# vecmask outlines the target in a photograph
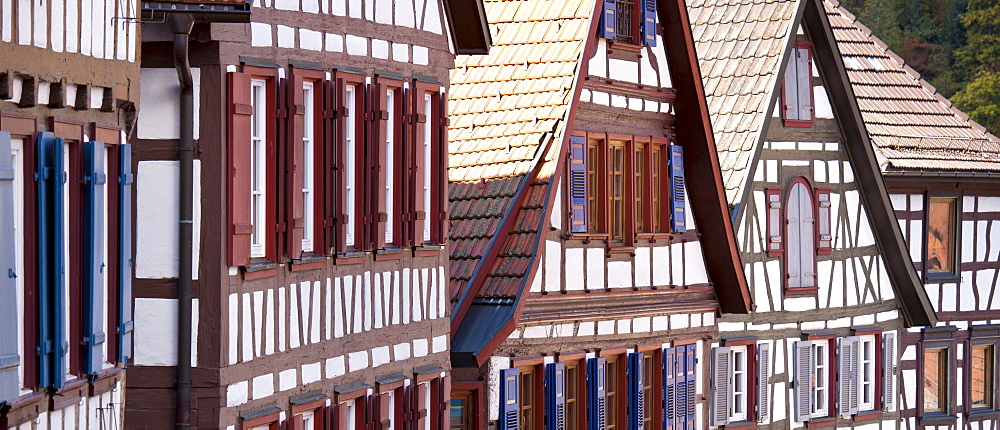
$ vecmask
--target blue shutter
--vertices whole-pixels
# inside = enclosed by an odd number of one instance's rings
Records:
[[[63,185],[66,181],[63,154],[64,141],[53,137],[52,132],[41,132],[38,138],[38,218],[39,312],[39,384],[43,387],[61,388],[65,378],[65,357],[68,347],[63,322],[65,310],[64,285],[65,272],[64,261],[64,192]]]
[[[683,403],[685,410],[685,418],[684,429],[692,430],[696,428],[696,404],[695,399],[696,383],[697,347],[696,343],[684,347],[684,368],[683,372],[685,383],[685,389]]]
[[[500,377],[501,381],[500,388],[500,405],[499,430],[519,430],[520,425],[519,420],[519,371],[516,367],[511,369],[504,369],[500,371]]]
[[[118,224],[119,228],[118,237],[119,244],[118,271],[119,298],[118,309],[118,325],[117,329],[118,343],[118,361],[126,364],[131,357],[133,324],[132,311],[132,282],[134,261],[131,254],[132,248],[132,192],[133,184],[131,144],[121,144],[119,148],[119,176],[118,181],[119,193]]]
[[[588,200],[587,185],[587,173],[586,154],[587,150],[586,139],[581,136],[570,136],[569,182],[570,203],[571,207],[570,216],[571,233],[584,233],[588,232],[587,207]]]
[[[588,430],[604,430],[606,426],[606,367],[605,358],[601,357],[588,359],[587,364],[588,400],[587,404],[588,412]]]
[[[103,305],[105,300],[104,263],[104,240],[106,236],[106,222],[103,211],[106,205],[104,195],[106,182],[104,142],[94,141],[84,143],[84,249],[84,340],[85,349],[84,364],[84,374],[96,374],[102,369],[104,360],[103,347],[106,338]]]
[[[546,430],[569,430],[566,428],[565,393],[565,376],[564,363],[558,362],[546,364],[545,387],[546,400],[545,404]]]
[[[603,10],[601,14],[601,28],[599,32],[601,38],[612,39],[616,38],[617,14],[617,5],[615,0],[603,0]]]
[[[16,327],[18,323],[16,305],[16,276],[23,275],[16,272],[16,253],[22,251],[16,248],[14,225],[16,217],[22,215],[14,212],[14,188],[15,172],[11,156],[11,141],[9,132],[0,131],[0,249],[9,251],[0,253],[0,328],[0,366],[0,403],[8,402],[17,398],[19,393],[18,370],[20,359],[18,352],[20,346],[18,340]]]
[[[655,47],[656,45],[656,0],[643,0],[644,4],[643,11],[642,10],[643,21],[641,29],[643,40],[643,44],[648,46]]]
[[[663,363],[662,361],[663,385],[663,390],[662,394],[663,400],[663,429],[671,429],[675,425],[676,409],[677,402],[675,401],[676,395],[676,366],[677,360],[675,348],[664,348],[662,351]]]
[[[685,178],[683,160],[683,148],[678,145],[669,145],[669,156],[671,199],[670,213],[671,225],[671,232],[680,233],[686,232],[686,226],[685,221],[686,217],[685,198]]]
[[[629,430],[641,430],[643,426],[644,412],[644,393],[643,389],[644,383],[643,379],[644,373],[644,368],[643,353],[638,352],[628,354],[628,365],[627,369],[628,383],[628,409],[627,414]]]

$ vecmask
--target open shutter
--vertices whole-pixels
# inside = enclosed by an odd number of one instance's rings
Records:
[[[694,430],[696,427],[696,403],[695,396],[697,380],[697,371],[696,367],[697,359],[697,344],[691,344],[684,347],[684,368],[683,372],[684,382],[684,406],[686,410],[683,428],[689,430]]]
[[[763,423],[769,420],[770,405],[769,401],[770,357],[770,344],[766,343],[762,343],[757,345],[757,402],[757,421]]]
[[[603,0],[603,11],[601,15],[601,24],[600,37],[607,39],[613,39],[616,37],[617,15],[617,4],[615,0]]]
[[[629,430],[641,430],[644,416],[643,382],[643,354],[640,352],[628,353],[628,365],[627,369],[628,383],[628,408],[627,412],[628,426]]]
[[[816,191],[817,211],[817,253],[825,255],[830,253],[832,249],[831,216],[831,190],[827,188],[819,188]]]
[[[729,347],[715,347],[713,351],[711,366],[712,388],[712,397],[710,426],[719,426],[728,424],[729,411],[730,407],[730,400],[732,396],[732,386],[731,384],[732,372]]]
[[[132,161],[131,144],[118,144],[120,166],[118,179],[119,195],[118,250],[119,254],[118,263],[118,280],[119,294],[117,331],[119,356],[117,362],[126,363],[132,356],[133,319],[132,306],[132,284],[134,260],[132,256],[132,191],[134,180],[132,169]]]
[[[565,376],[564,363],[558,362],[546,364],[545,389],[546,399],[545,404],[546,430],[573,430],[566,428],[565,393]]]
[[[588,222],[586,218],[587,214],[587,177],[586,154],[586,139],[582,136],[570,136],[569,183],[570,204],[571,208],[570,215],[571,232],[576,233],[587,233]]]
[[[768,255],[772,257],[779,256],[783,253],[784,248],[782,214],[782,203],[781,196],[783,191],[779,188],[767,188],[766,193],[767,217],[767,245]]]
[[[685,176],[683,158],[683,148],[679,145],[668,145],[669,152],[671,201],[670,208],[671,231],[675,233],[681,233],[686,232],[685,183]]]
[[[54,138],[52,132],[41,132],[38,137],[37,143],[38,157],[38,201],[39,287],[39,383],[40,387],[62,388],[65,377],[65,357],[68,347],[65,337],[63,319],[65,310],[64,295],[64,201],[64,190],[63,185],[66,181],[63,152],[64,143],[62,139]]]
[[[290,85],[285,84],[288,110],[288,131],[286,167],[287,201],[286,209],[289,213],[286,217],[289,231],[286,235],[287,243],[288,257],[294,259],[301,259],[304,224],[304,196],[302,192],[304,184],[303,176],[304,168],[304,150],[303,146],[305,105],[304,98],[304,81],[302,77],[293,73],[290,79]]]
[[[445,376],[439,379],[440,382],[437,407],[437,421],[439,429],[437,430],[448,430],[450,427],[450,411],[451,389],[451,376]]]
[[[887,332],[882,334],[883,342],[883,357],[882,376],[883,388],[882,392],[883,396],[883,409],[887,411],[892,411],[895,407],[894,385],[895,365],[895,332]]]
[[[643,40],[643,44],[648,46],[655,47],[656,45],[656,32],[657,28],[656,23],[656,0],[643,0],[644,5],[642,13],[643,19],[643,23],[641,28]]]
[[[0,131],[0,248],[9,251],[0,253],[0,327],[6,327],[0,331],[0,403],[9,402],[17,398],[19,394],[18,367],[21,363],[18,351],[20,347],[16,329],[18,325],[16,303],[16,277],[25,275],[16,271],[16,253],[22,250],[16,248],[14,225],[16,217],[23,215],[14,213],[14,188],[15,172],[11,156],[11,141],[9,132]]]
[[[435,219],[437,228],[436,233],[432,233],[433,240],[439,244],[443,244],[447,241],[449,228],[449,201],[448,197],[449,183],[448,178],[449,154],[448,127],[449,123],[447,94],[442,86],[438,94],[439,104],[437,127],[438,133],[435,147],[432,148],[432,154],[438,161],[435,166],[434,175],[437,181],[432,190],[432,195],[436,196],[435,201],[438,212]]]
[[[520,426],[519,419],[519,372],[517,368],[500,370],[500,377],[501,381],[500,388],[500,399],[499,430],[519,430]]]
[[[814,372],[814,362],[811,355],[812,351],[812,341],[795,341],[793,350],[794,356],[794,421],[801,422],[809,421],[811,413],[812,376]]]
[[[840,416],[845,417],[849,417],[857,413],[859,408],[859,380],[858,376],[859,364],[859,350],[860,342],[858,337],[853,337],[840,338],[838,356],[838,407]]]
[[[377,406],[378,411],[377,414],[379,420],[375,421],[379,424],[378,429],[388,429],[391,424],[393,418],[391,414],[393,397],[391,392],[383,392],[378,395]]]
[[[427,421],[431,419],[427,405],[431,403],[431,407],[435,407],[437,402],[429,402],[430,398],[430,382],[417,384],[413,396],[413,429],[422,430],[425,428]]]
[[[84,270],[84,342],[85,346],[84,365],[84,374],[95,374],[103,368],[103,345],[106,339],[103,305],[105,301],[104,263],[104,249],[106,234],[106,221],[104,216],[106,176],[105,167],[106,152],[103,141],[84,142],[84,180],[85,184],[84,201],[84,253],[85,257]]]
[[[370,179],[372,185],[369,189],[372,193],[374,204],[372,215],[372,241],[374,249],[385,249],[387,223],[392,221],[388,219],[386,199],[387,174],[386,170],[387,164],[386,144],[387,134],[392,130],[387,130],[389,113],[387,104],[386,85],[376,82],[369,88],[373,88],[371,96],[374,109],[369,113],[373,132],[370,146],[373,156],[373,161]]]
[[[811,50],[804,46],[795,48],[795,63],[797,84],[798,110],[797,119],[804,121],[813,121],[812,93],[813,89],[812,80],[811,55]]]
[[[228,246],[228,265],[233,266],[244,266],[249,264],[251,248],[251,237],[253,230],[251,219],[251,175],[252,171],[251,156],[251,78],[249,74],[234,72],[229,72],[228,77],[229,116],[228,131],[228,157],[229,161],[228,194],[229,235]]]
[[[798,54],[797,49],[793,49],[784,74],[783,85],[783,100],[784,104],[782,112],[784,120],[800,120],[799,114],[800,108],[798,94],[798,71],[796,59]]]
[[[663,389],[662,393],[663,403],[663,429],[670,429],[675,425],[677,412],[676,390],[677,386],[676,369],[677,358],[676,353],[676,348],[664,348],[662,351],[662,365]]]
[[[427,124],[427,108],[426,97],[434,97],[424,91],[421,84],[417,83],[415,88],[409,92],[410,96],[405,99],[412,103],[411,113],[412,129],[412,155],[411,160],[413,168],[412,181],[413,186],[412,191],[412,244],[418,245],[426,242],[424,236],[424,224],[427,218],[427,214],[425,210],[425,202],[424,187],[430,185],[425,182],[425,170],[430,168],[425,157],[425,145],[432,144],[427,139],[429,123]]]
[[[588,430],[604,430],[606,426],[606,365],[605,358],[601,357],[587,359],[587,384],[587,394]]]

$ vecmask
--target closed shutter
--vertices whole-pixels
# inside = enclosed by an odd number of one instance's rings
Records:
[[[788,195],[788,206],[786,210],[788,239],[788,254],[786,260],[787,288],[808,288],[816,286],[815,262],[816,249],[814,245],[815,234],[814,223],[814,208],[812,202],[812,193],[804,182],[796,182],[791,185]]]
[[[832,247],[831,218],[831,190],[827,188],[821,188],[816,190],[817,211],[817,254],[830,254]]]
[[[132,300],[132,284],[134,260],[132,256],[132,203],[134,176],[132,172],[132,161],[131,144],[122,144],[118,146],[119,152],[119,170],[118,185],[119,189],[118,228],[118,280],[119,294],[117,331],[119,356],[118,362],[126,364],[132,356],[133,323]]]
[[[644,418],[644,393],[643,389],[644,383],[643,379],[644,371],[644,367],[643,354],[640,352],[628,353],[628,364],[627,368],[628,386],[628,407],[627,414],[629,430],[641,430]]]
[[[285,236],[288,257],[294,259],[301,259],[304,224],[304,197],[303,192],[304,150],[303,146],[305,105],[304,98],[304,81],[302,77],[293,73],[285,86],[285,93],[288,113],[286,129],[288,133],[286,143],[285,173],[286,195],[286,216],[288,232]]]
[[[14,213],[14,188],[15,172],[11,155],[11,141],[9,132],[0,131],[0,249],[11,251],[0,253],[0,327],[6,327],[0,330],[0,403],[9,402],[17,398],[19,393],[18,368],[20,364],[18,335],[16,329],[18,325],[16,302],[16,277],[25,275],[16,271],[16,253],[20,251],[16,246],[14,226],[16,218],[23,215]]]
[[[841,338],[838,353],[838,396],[839,414],[843,417],[849,417],[859,412],[859,393],[860,383],[859,374],[860,362],[859,364],[860,341],[858,337],[853,336],[851,337]]]
[[[684,347],[684,368],[683,372],[684,382],[684,406],[686,410],[683,428],[689,430],[694,430],[696,423],[696,405],[695,396],[697,380],[697,371],[696,367],[697,359],[697,344],[691,344]]]
[[[62,388],[65,377],[65,357],[68,347],[64,331],[63,318],[65,310],[64,259],[64,190],[63,185],[66,181],[66,175],[64,171],[63,140],[54,138],[52,132],[41,132],[37,139],[39,181],[38,182],[38,220],[39,272],[38,276],[39,302],[39,383],[40,387]]]
[[[520,426],[519,419],[519,372],[517,368],[500,370],[500,377],[501,381],[500,388],[499,430],[519,430]]]
[[[229,116],[228,129],[228,157],[229,161],[228,190],[228,211],[229,219],[228,262],[229,266],[244,266],[249,264],[251,249],[251,236],[253,232],[251,217],[251,176],[252,172],[251,151],[251,78],[249,74],[234,72],[229,72],[228,77]]]
[[[603,0],[603,11],[601,15],[601,24],[600,37],[607,39],[612,39],[616,38],[617,14],[617,4],[615,0]]]
[[[545,404],[546,430],[573,430],[566,428],[565,375],[564,363],[558,362],[546,364],[545,387],[546,400]]]
[[[731,386],[732,373],[730,347],[717,347],[712,350],[713,355],[711,364],[712,394],[710,425],[715,426],[719,426],[728,424],[730,405],[730,400],[732,397],[732,384]]]
[[[316,134],[322,138],[315,145],[317,157],[322,162],[316,167],[317,200],[316,207],[319,211],[316,216],[318,223],[322,228],[317,230],[315,237],[318,245],[314,248],[320,255],[329,255],[336,246],[336,234],[337,200],[342,192],[340,187],[342,183],[336,177],[337,161],[336,154],[342,144],[337,135],[339,128],[337,124],[339,104],[337,98],[337,89],[336,80],[328,79],[320,82],[323,103],[322,134]]]
[[[812,82],[811,53],[809,47],[799,47],[795,49],[795,61],[797,85],[798,109],[797,119],[804,121],[813,121],[812,94],[813,87]]]
[[[767,223],[767,247],[768,255],[772,257],[779,256],[783,253],[783,234],[782,211],[782,203],[781,196],[783,191],[779,188],[769,188],[764,192],[766,193]]]
[[[782,112],[784,120],[800,120],[799,114],[800,108],[798,94],[798,68],[795,60],[797,56],[797,49],[793,49],[784,74],[783,85],[783,100],[784,104]]]
[[[586,377],[588,385],[587,407],[588,417],[588,430],[604,430],[606,426],[606,365],[605,358],[601,357],[587,359],[587,375]]]
[[[770,344],[767,343],[757,344],[757,421],[763,423],[769,421],[770,404],[769,400],[770,358]]]
[[[796,341],[793,348],[794,356],[794,420],[800,422],[805,422],[810,420],[811,411],[812,377],[814,369],[812,355],[812,341]]]
[[[328,428],[337,430],[348,429],[352,421],[356,422],[356,417],[350,413],[349,402],[347,402],[329,406],[334,410]]]
[[[664,348],[662,351],[663,363],[662,361],[663,385],[663,389],[662,393],[663,401],[663,429],[672,429],[676,422],[677,408],[676,392],[677,384],[676,372],[677,358],[675,348]]]
[[[84,349],[84,374],[95,374],[102,369],[104,360],[103,347],[106,340],[104,311],[105,293],[104,271],[105,267],[104,254],[104,243],[106,236],[106,221],[104,216],[106,176],[105,168],[106,152],[103,141],[84,142],[84,259]]]
[[[643,44],[648,46],[655,47],[656,45],[656,32],[657,28],[656,23],[656,0],[644,0],[643,17],[643,24],[641,28],[643,40]]]
[[[437,404],[437,422],[440,430],[448,430],[450,427],[450,411],[451,389],[451,376],[445,376],[437,380],[440,382]],[[468,411],[474,411],[475,405],[469,405]]]
[[[588,197],[587,186],[586,139],[581,136],[570,136],[569,182],[570,206],[570,218],[571,232],[576,233],[583,233],[587,232],[588,222],[586,218],[587,214],[587,203]]]
[[[895,367],[895,332],[887,332],[882,334],[883,340],[883,364],[882,368],[883,396],[883,409],[887,411],[892,411],[895,407],[894,383]]]
[[[669,154],[670,174],[669,178],[671,193],[671,205],[670,209],[671,231],[675,233],[681,233],[686,232],[685,181],[685,176],[683,158],[683,148],[678,145],[668,145]]]

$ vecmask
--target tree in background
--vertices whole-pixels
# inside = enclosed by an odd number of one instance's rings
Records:
[[[970,81],[952,100],[956,106],[996,135],[1000,135],[1000,4],[994,0],[970,0],[967,11],[962,15],[962,21],[966,29],[968,42],[958,53],[958,67],[970,71]]]

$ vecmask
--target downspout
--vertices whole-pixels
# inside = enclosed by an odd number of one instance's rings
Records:
[[[176,399],[176,429],[187,429],[191,427],[191,384],[192,269],[193,157],[193,80],[188,56],[189,36],[194,20],[191,14],[171,14],[168,22],[174,34],[173,48],[174,62],[180,86],[180,128],[178,148],[179,162],[179,194],[178,257],[178,327]]]

